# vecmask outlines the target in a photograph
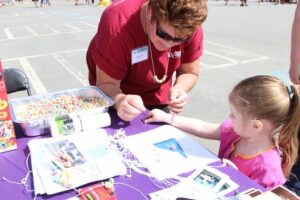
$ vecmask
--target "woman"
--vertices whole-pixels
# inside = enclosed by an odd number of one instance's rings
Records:
[[[201,26],[207,15],[207,6],[205,0],[133,0],[129,1],[114,1],[104,12],[100,21],[98,31],[90,43],[87,53],[87,62],[89,70],[89,80],[91,85],[96,85],[111,97],[115,102],[114,106],[117,111],[119,117],[129,122],[146,109],[159,108],[175,113],[181,112],[188,99],[187,92],[191,90],[197,81],[199,73],[199,59],[202,54],[203,48],[203,34]],[[176,79],[172,87],[172,77],[174,72],[176,72]]]

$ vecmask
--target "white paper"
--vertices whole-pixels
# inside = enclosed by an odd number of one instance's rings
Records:
[[[38,188],[38,192],[43,192],[40,186],[41,182],[44,189],[47,194],[52,194],[68,190],[88,183],[105,179],[119,175],[124,175],[126,172],[126,168],[122,161],[122,159],[114,149],[110,147],[110,141],[105,131],[101,129],[97,129],[92,131],[71,135],[54,138],[50,138],[31,140],[28,145],[33,159],[31,164],[37,168],[34,171],[34,178],[40,177],[40,181],[35,182],[35,188]],[[66,187],[54,181],[53,163],[70,177],[69,181],[70,187]],[[60,152],[65,152],[72,157],[72,166],[68,167],[64,166],[58,156]]]
[[[31,158],[33,179],[34,189],[35,195],[42,194],[46,193],[45,192],[44,186],[42,184],[41,179],[39,175],[37,170],[36,165],[35,155],[32,155],[31,153]]]
[[[220,160],[217,156],[212,153],[204,148],[196,141],[192,138],[180,130],[172,126],[168,125],[165,125],[158,128],[139,134],[127,137],[124,142],[126,147],[131,151],[134,155],[150,172],[152,176],[159,180],[163,180],[169,178],[175,177],[179,174],[191,171],[204,165]],[[160,143],[169,140],[177,141],[185,156],[180,153],[157,147],[157,144],[162,144]]]
[[[176,185],[166,189],[151,193],[148,195],[154,200],[173,200],[180,197],[191,199],[202,200],[202,199],[209,200],[214,200],[223,196],[229,193],[239,186],[231,180],[227,175],[217,170],[207,166],[202,167],[204,168],[199,168],[188,177],[184,179]]]
[[[81,121],[82,129],[83,130],[87,130],[100,128],[109,126],[111,123],[111,119],[109,114],[107,113],[97,113],[99,114],[87,115],[79,115]]]

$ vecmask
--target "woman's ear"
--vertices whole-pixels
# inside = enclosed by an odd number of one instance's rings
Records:
[[[151,22],[152,14],[152,12],[151,7],[150,9],[148,5],[147,7],[147,14],[146,12],[147,21]]]

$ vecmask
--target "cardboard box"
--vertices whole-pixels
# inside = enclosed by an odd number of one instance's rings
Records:
[[[12,120],[9,106],[7,93],[3,71],[1,61],[0,59],[0,152],[4,152],[15,149],[17,148],[16,141],[15,132]]]

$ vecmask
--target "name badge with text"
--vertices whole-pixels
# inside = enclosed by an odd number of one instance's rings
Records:
[[[148,46],[142,46],[144,47],[137,48],[132,50],[131,53],[131,58],[132,62],[131,63],[132,65],[148,59]]]

